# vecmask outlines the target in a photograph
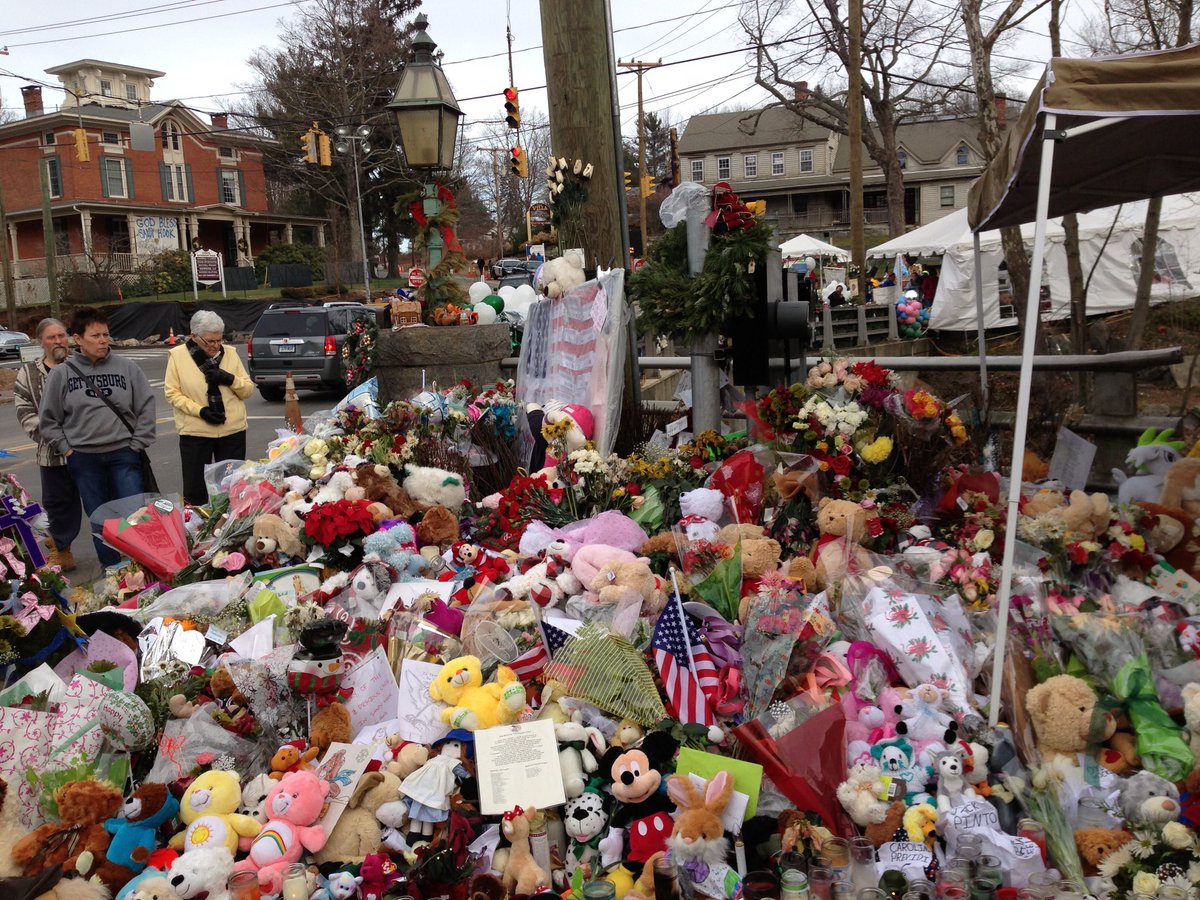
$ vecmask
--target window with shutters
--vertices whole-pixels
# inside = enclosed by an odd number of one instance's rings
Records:
[[[59,158],[55,156],[46,157],[50,195],[54,199],[62,196],[62,189],[61,168]]]
[[[181,132],[179,126],[172,121],[166,121],[161,128],[161,141],[163,150],[172,150],[177,151],[181,150]]]
[[[239,170],[227,169],[218,170],[220,181],[221,202],[232,205],[241,205]]]
[[[189,188],[190,178],[189,166],[161,163],[160,174],[164,199],[173,202],[187,202],[190,198],[190,192]]]
[[[129,161],[118,157],[101,157],[100,162],[101,181],[104,196],[116,198],[127,198],[131,196],[129,170]]]

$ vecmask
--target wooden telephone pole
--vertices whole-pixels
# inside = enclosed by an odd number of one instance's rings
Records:
[[[510,152],[508,148],[480,147],[478,150],[492,154],[496,208],[496,222],[497,262],[503,257],[503,237],[501,223],[500,169],[500,165],[497,154],[506,154]],[[484,273],[480,272],[480,279],[484,280]]]
[[[637,75],[638,130],[639,218],[641,241],[641,256],[645,258],[647,251],[647,179],[645,155],[645,143],[643,93],[643,76],[645,71],[662,65],[661,59],[656,63],[636,61],[618,63],[619,67],[635,71]]]
[[[612,32],[607,0],[541,0],[540,9],[552,148],[557,157],[594,163],[578,233],[587,236],[586,265],[628,268],[628,227],[624,207],[619,108],[616,93]]]
[[[10,250],[10,239],[2,191],[0,191],[0,266],[3,270],[3,280],[5,288],[8,318],[7,327],[14,330],[18,327],[16,319],[17,311],[17,303],[14,274]]]
[[[858,303],[866,303],[865,246],[863,196],[863,101],[861,89],[862,0],[849,0],[848,15],[849,34],[848,41],[848,87],[847,108],[850,180],[849,212],[851,233],[851,265],[858,265]]]

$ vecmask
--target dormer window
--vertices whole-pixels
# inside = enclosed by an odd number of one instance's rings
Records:
[[[907,165],[907,155],[905,151],[901,150],[897,152],[896,156],[899,167],[902,170],[906,169]]]
[[[181,150],[181,131],[178,125],[172,121],[163,122],[161,129],[161,142],[163,150],[170,150],[177,151]]]
[[[100,80],[100,91],[102,96],[107,97],[113,97],[112,83],[108,80]]]
[[[963,145],[959,145],[956,152],[956,165],[963,166],[968,165],[969,161],[969,151],[965,144]]]
[[[126,99],[133,101],[137,101],[138,99],[137,86],[134,84],[126,84]]]

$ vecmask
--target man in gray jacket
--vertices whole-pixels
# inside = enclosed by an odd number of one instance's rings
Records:
[[[45,381],[52,369],[62,363],[70,353],[69,341],[65,325],[57,318],[45,318],[37,326],[35,334],[43,349],[42,358],[24,364],[18,372],[14,386],[15,407],[20,423],[30,438],[36,442],[41,488],[41,504],[49,519],[49,531],[47,564],[60,566],[63,571],[71,571],[77,568],[70,548],[80,529],[81,522],[79,494],[62,455],[55,452],[41,435],[39,423],[39,409]]]
[[[54,451],[63,455],[88,515],[106,502],[143,492],[141,454],[156,438],[156,403],[145,375],[136,363],[109,351],[110,337],[107,319],[98,308],[80,308],[72,317],[70,330],[78,351],[50,372],[45,384],[40,411],[41,434]],[[101,565],[110,566],[120,561],[121,556],[92,533]]]

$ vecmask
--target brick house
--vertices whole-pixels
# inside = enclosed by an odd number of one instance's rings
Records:
[[[253,265],[253,257],[272,242],[324,244],[326,220],[280,213],[271,209],[263,163],[263,138],[229,127],[225,114],[213,114],[207,122],[179,101],[154,102],[149,99],[154,80],[164,72],[86,59],[45,70],[62,82],[65,100],[57,109],[45,109],[40,85],[22,88],[26,117],[0,126],[0,175],[15,273],[21,279],[45,275],[39,162],[47,167],[56,250],[61,267],[85,269],[102,257],[113,272],[131,272],[156,253],[173,249],[208,249],[222,252],[226,266]],[[87,159],[79,159],[77,128],[85,133]]]
[[[779,106],[763,110],[755,125],[755,112],[742,111],[693,116],[688,122],[679,143],[681,178],[711,184],[725,180],[746,200],[764,199],[767,204],[766,218],[775,224],[782,240],[804,232],[834,235],[849,232],[849,143],[844,136],[806,120]],[[943,117],[900,125],[897,136],[903,162],[905,189],[905,225],[910,228],[926,224],[965,206],[968,188],[982,169],[983,160],[974,119]],[[863,151],[864,216],[867,229],[886,229],[888,218],[885,174]]]

